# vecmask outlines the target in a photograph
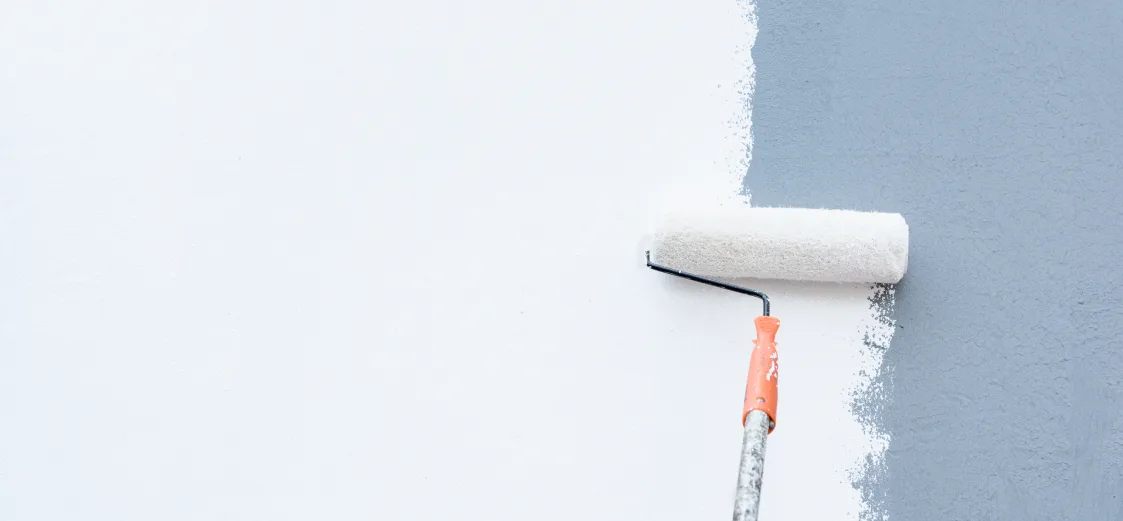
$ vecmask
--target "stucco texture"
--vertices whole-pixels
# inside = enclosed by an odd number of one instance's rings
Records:
[[[868,421],[891,435],[887,456],[855,482],[873,507],[866,517],[891,519],[1104,520],[1123,519],[1123,278],[1120,267],[1123,251],[1123,3],[1107,1],[1044,3],[974,2],[778,0],[758,3],[759,35],[753,55],[757,70],[753,107],[754,153],[747,179],[754,205],[832,207],[903,212],[911,226],[910,272],[897,289],[894,313],[898,327],[880,374],[886,393],[877,406],[858,408]]]

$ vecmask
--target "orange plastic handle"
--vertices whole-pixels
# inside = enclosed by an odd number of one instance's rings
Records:
[[[752,410],[761,410],[771,418],[770,434],[775,427],[777,418],[778,382],[778,357],[776,349],[775,338],[780,323],[779,319],[769,316],[759,316],[755,320],[757,335],[751,357],[747,380],[742,419],[743,426]]]

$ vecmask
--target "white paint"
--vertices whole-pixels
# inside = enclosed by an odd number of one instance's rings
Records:
[[[850,484],[855,471],[868,455],[880,459],[888,442],[887,435],[862,424],[850,411],[852,394],[864,387],[881,362],[880,357],[863,346],[862,335],[867,332],[885,339],[892,334],[892,328],[878,324],[870,314],[868,300],[870,292],[865,286],[782,282],[751,282],[767,291],[773,301],[773,314],[782,320],[777,340],[781,369],[778,427],[769,440],[762,519],[805,519],[809,518],[856,519],[863,508],[860,495]]]
[[[734,192],[746,143],[747,50],[755,31],[734,2],[448,2],[343,3],[193,2],[176,6],[118,2],[8,5],[0,19],[0,56],[9,71],[0,111],[0,480],[0,519],[719,519],[730,515],[740,436],[738,417],[756,302],[663,277],[642,267],[643,237],[672,186],[687,186],[714,197]],[[866,289],[847,287],[764,286],[775,294],[784,369],[780,423],[769,444],[764,519],[852,519],[860,505],[844,474],[871,444],[847,410],[846,389],[855,386]]]

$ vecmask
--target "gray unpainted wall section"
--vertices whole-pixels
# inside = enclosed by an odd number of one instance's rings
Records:
[[[757,4],[759,35],[753,53],[758,83],[753,100],[754,154],[746,181],[755,205],[853,208],[903,212],[911,226],[910,271],[897,290],[894,315],[899,325],[879,376],[888,391],[881,408],[865,409],[868,419],[892,435],[885,462],[856,482],[874,509],[865,517],[899,520],[1123,520],[1123,2],[1099,0],[1074,2],[760,0]]]

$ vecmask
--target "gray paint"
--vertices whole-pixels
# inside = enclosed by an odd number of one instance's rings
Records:
[[[748,180],[754,204],[852,208],[903,212],[912,225],[910,273],[898,288],[894,313],[900,327],[885,358],[881,381],[888,394],[879,405],[858,399],[857,406],[893,436],[884,466],[870,469],[857,483],[878,513],[895,519],[1109,520],[1123,517],[1123,213],[1123,3],[1104,0],[1056,3],[877,1],[776,0],[758,2],[759,36],[753,54],[758,73],[753,112],[755,147]]]

